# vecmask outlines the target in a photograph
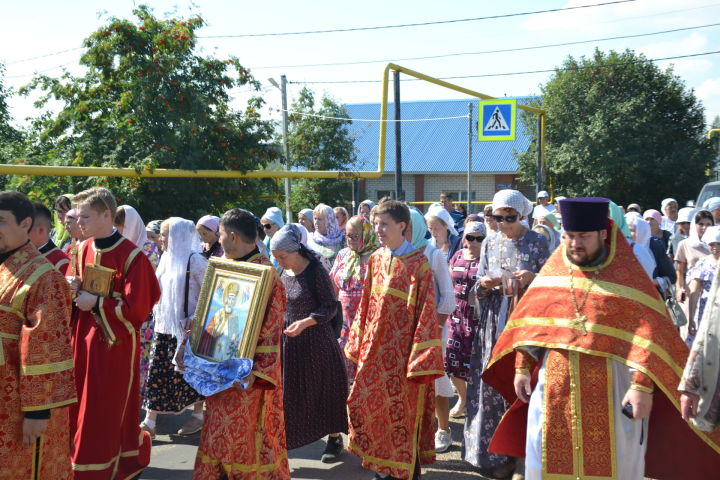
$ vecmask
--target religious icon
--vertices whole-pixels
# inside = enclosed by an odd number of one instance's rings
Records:
[[[212,258],[206,272],[193,322],[192,335],[192,349],[194,354],[209,360],[220,362],[234,357],[245,358],[252,358],[267,304],[273,271],[272,267],[248,263]]]

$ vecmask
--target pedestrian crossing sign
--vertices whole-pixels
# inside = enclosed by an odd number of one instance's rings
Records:
[[[516,140],[516,109],[517,103],[516,99],[494,99],[492,100],[481,100],[479,103],[479,110],[478,141],[507,140]]]

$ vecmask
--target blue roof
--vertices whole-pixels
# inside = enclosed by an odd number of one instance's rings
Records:
[[[463,117],[454,119],[410,122],[403,122],[401,131],[402,151],[402,171],[409,173],[447,173],[466,172],[468,161],[468,103],[474,103],[473,115],[474,129],[472,149],[472,167],[474,172],[501,173],[516,173],[518,166],[512,151],[526,151],[530,145],[531,137],[522,133],[522,125],[518,120],[516,141],[477,141],[478,99],[464,100],[402,101],[400,118],[404,120],[453,117]],[[357,162],[348,168],[355,170],[376,170],[379,141],[379,122],[362,121],[362,119],[380,119],[380,103],[375,103],[345,104],[349,116],[355,120],[347,126],[356,144]],[[395,172],[395,123],[389,121],[387,131],[385,172]],[[388,119],[394,118],[394,105],[388,104]],[[532,97],[518,97],[518,103],[525,103]]]

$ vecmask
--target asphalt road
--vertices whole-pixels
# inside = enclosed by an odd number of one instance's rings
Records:
[[[157,435],[153,445],[151,465],[143,472],[140,478],[144,480],[190,480],[200,434],[187,437],[182,437],[172,434],[180,428],[191,412],[187,411],[179,415],[162,415],[158,418]],[[319,461],[325,446],[324,441],[319,441],[304,447],[288,452],[292,479],[319,480],[370,480],[374,473],[364,469],[355,455],[345,452],[337,463],[325,464]],[[482,480],[486,477],[470,471],[470,466],[460,460],[460,441],[462,437],[463,419],[451,420],[453,446],[446,452],[439,455],[435,465],[423,468],[423,480]]]

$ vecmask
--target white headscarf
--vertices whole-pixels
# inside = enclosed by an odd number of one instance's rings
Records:
[[[458,233],[454,226],[454,222],[448,211],[440,204],[432,204],[425,215],[426,222],[432,217],[436,217],[440,219],[447,227],[451,235],[458,235]]]
[[[122,205],[125,214],[125,218],[122,230],[122,235],[126,238],[134,243],[138,247],[142,248],[148,241],[144,223],[136,209],[128,205]]]
[[[643,219],[639,213],[633,211],[626,214],[625,216],[626,222],[629,227],[634,227],[635,231],[635,243],[643,246],[649,249],[649,245],[651,236],[651,229],[649,223]]]
[[[708,247],[706,243],[700,237],[697,231],[697,223],[696,218],[698,213],[704,211],[710,213],[706,210],[698,210],[693,217],[691,223],[689,236],[687,240],[693,248],[707,249]],[[714,227],[714,218],[711,213],[710,216],[712,219],[713,225]]]
[[[533,209],[532,203],[519,191],[510,189],[499,190],[494,196],[492,204],[493,211],[502,208],[512,208],[517,211],[520,216],[525,217],[529,216]]]
[[[187,321],[184,311],[185,291],[185,284],[188,261],[191,253],[199,253],[201,249],[199,236],[195,228],[194,222],[178,217],[172,217],[167,220],[169,227],[168,233],[167,248],[160,260],[156,273],[161,289],[161,297],[154,309],[155,321],[158,326],[163,325],[163,330],[172,332],[173,336],[180,342],[184,336],[184,331]],[[207,260],[201,255],[195,255],[193,261],[207,264]]]

